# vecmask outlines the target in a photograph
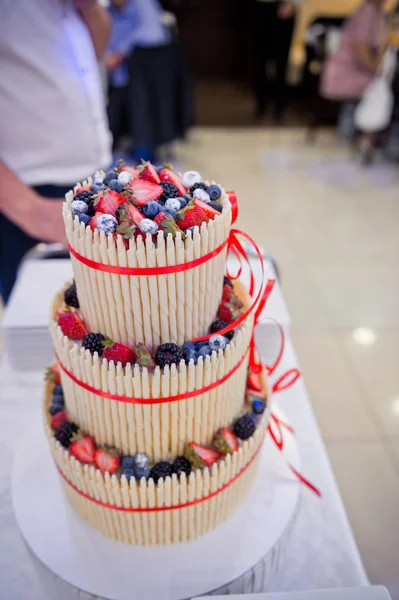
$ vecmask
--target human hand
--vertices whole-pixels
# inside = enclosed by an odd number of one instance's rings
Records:
[[[124,55],[121,53],[110,53],[106,56],[105,61],[105,65],[107,69],[107,70],[111,71],[115,69],[122,63],[124,59]]]
[[[285,20],[293,17],[295,12],[295,7],[293,2],[291,1],[287,1],[280,3],[280,4],[278,8],[278,17],[281,19]]]
[[[28,211],[20,216],[18,224],[27,234],[36,239],[46,242],[58,242],[66,245],[67,241],[62,213],[63,199],[50,199],[37,195],[34,200],[30,203],[30,207]]]

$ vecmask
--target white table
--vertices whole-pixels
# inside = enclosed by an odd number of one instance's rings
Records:
[[[301,456],[303,474],[322,491],[321,499],[302,487],[297,513],[280,542],[268,556],[240,579],[216,591],[219,595],[247,592],[303,590],[324,588],[365,586],[368,582],[316,423],[303,380],[301,378],[292,389],[275,394],[275,399],[286,413],[295,429]],[[5,359],[0,367],[0,584],[0,597],[9,600],[56,600],[68,600],[91,597],[58,580],[33,558],[21,539],[12,510],[10,491],[10,479],[13,455],[32,418],[41,408],[41,398],[43,374],[37,371],[26,373],[13,371]],[[288,338],[284,360],[274,377],[278,377],[279,373],[296,366],[296,356]]]

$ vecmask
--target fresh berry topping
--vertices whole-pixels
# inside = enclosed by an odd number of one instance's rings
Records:
[[[204,190],[200,188],[197,188],[193,193],[193,197],[206,203],[209,203],[210,201],[210,197],[208,193]]]
[[[232,288],[230,289],[234,289],[234,286],[232,281],[229,277],[225,276],[224,277],[223,283],[225,287],[225,285],[228,285]]]
[[[165,182],[169,182],[173,184],[177,187],[179,195],[179,196],[185,194],[186,190],[184,186],[180,177],[168,168],[164,168],[160,171],[159,175],[160,179]]]
[[[139,225],[139,229],[144,233],[153,235],[157,233],[159,229],[158,225],[153,220],[146,218],[145,218],[140,221]]]
[[[210,333],[216,333],[224,329],[228,326],[227,322],[221,319],[218,319],[211,324],[210,329]],[[230,341],[233,339],[234,335],[234,330],[232,330],[222,335],[228,339],[226,340]]]
[[[203,222],[207,223],[210,219],[209,219],[207,214],[200,206],[190,203],[183,209],[178,212],[177,224],[181,229],[185,230],[190,227],[201,226]]]
[[[81,186],[75,189],[74,191],[75,195],[79,194],[84,191],[90,191],[90,186],[88,185],[84,185],[86,186]]]
[[[94,440],[91,436],[87,435],[78,439],[70,444],[69,449],[70,453],[76,458],[80,461],[84,463],[91,463],[94,461],[95,449],[95,444]]]
[[[212,449],[198,444],[194,442],[190,442],[192,443],[187,444],[185,448],[184,455],[194,468],[198,468],[209,467],[213,464],[220,458],[220,453]]]
[[[54,364],[46,370],[45,376],[45,380],[51,383],[57,384],[61,384],[59,364]]]
[[[185,208],[190,201],[192,200],[191,197],[187,196],[180,196],[179,199],[180,204],[180,208]]]
[[[133,178],[133,175],[127,171],[121,171],[118,175],[118,180],[120,184],[124,187],[128,185]]]
[[[143,214],[140,211],[134,204],[130,203],[126,203],[119,208],[117,213],[120,223],[117,229],[117,232],[122,235],[125,239],[129,239],[135,235],[137,228],[137,226],[144,218]]]
[[[165,235],[171,234],[174,239],[177,233],[179,232],[183,233],[176,223],[173,217],[169,213],[167,209],[166,211],[162,211],[156,216],[154,220],[158,225],[159,229],[163,231]]]
[[[172,218],[175,222],[176,221],[178,214],[176,210],[172,208],[164,206],[166,207],[163,208],[163,212],[169,214]]]
[[[165,478],[172,475],[172,468],[171,464],[165,461],[161,461],[153,466],[150,472],[150,475],[156,484],[161,478]]]
[[[241,417],[235,422],[233,430],[235,434],[238,438],[242,440],[246,440],[250,438],[253,434],[255,432],[256,426],[251,413],[247,413]]]
[[[161,186],[142,179],[138,179],[134,180],[128,184],[128,188],[132,195],[133,201],[137,204],[142,207],[149,201],[156,200],[164,192]]]
[[[183,471],[188,477],[190,475],[191,471],[192,470],[190,461],[185,457],[184,456],[180,456],[176,458],[172,464],[172,472],[176,474],[176,475],[180,475]]]
[[[114,234],[118,226],[118,221],[115,217],[110,214],[101,214],[97,220],[97,229],[107,234]]]
[[[103,190],[105,191],[100,191],[95,199],[94,204],[95,211],[109,215],[115,217],[116,211],[118,207],[124,204],[126,200],[122,195],[115,191],[111,190]]]
[[[198,172],[194,171],[187,171],[183,173],[182,180],[183,185],[188,189],[190,189],[194,184],[199,183],[203,180],[201,176]]]
[[[248,369],[247,384],[247,389],[252,390],[256,392],[262,392],[263,390],[263,386],[262,379],[260,375],[260,373],[256,373],[249,370]]]
[[[179,209],[180,211],[181,205],[180,200],[177,198],[168,198],[165,203],[164,207],[165,211],[167,209],[171,209],[177,212]]]
[[[194,364],[197,364],[198,358],[198,354],[195,348],[192,349],[190,348],[183,350],[183,357],[186,363],[189,363],[191,359],[192,360],[194,361]]]
[[[223,455],[230,454],[238,450],[239,444],[236,436],[230,429],[226,428],[220,428],[214,436],[212,444],[215,449]]]
[[[123,190],[123,186],[119,181],[118,179],[114,179],[110,181],[108,185],[110,189],[119,193],[121,193]]]
[[[77,425],[69,421],[64,421],[57,429],[55,432],[55,436],[56,440],[60,442],[65,448],[69,448],[71,441],[73,437],[78,431]]]
[[[160,185],[163,189],[163,193],[161,195],[158,200],[161,202],[165,203],[167,199],[171,198],[175,198],[179,196],[179,191],[177,187],[173,183],[166,181],[161,181]]]
[[[208,343],[201,346],[201,347],[198,351],[198,356],[201,356],[205,360],[208,355],[209,357],[212,353],[212,351]]]
[[[207,190],[207,186],[204,183],[200,182],[196,182],[191,186],[189,190],[192,195],[197,189],[201,189],[205,191]]]
[[[99,470],[103,473],[108,472],[111,474],[115,472],[118,469],[120,461],[119,455],[115,449],[110,449],[106,448],[102,449],[101,448],[96,450],[94,456],[94,460],[95,464]]]
[[[53,416],[57,415],[58,414],[63,411],[64,407],[64,403],[62,402],[54,402],[51,406],[49,410],[50,415]]]
[[[100,171],[96,171],[93,176],[92,178],[94,183],[103,183],[105,175],[104,172]]]
[[[93,183],[90,189],[91,189],[92,192],[96,194],[104,190],[106,190],[106,185],[103,183]]]
[[[133,468],[127,467],[129,468],[124,468],[121,474],[122,475],[124,475],[128,481],[129,482],[131,478],[134,478],[135,476],[134,468]]]
[[[161,210],[161,205],[156,201],[150,201],[146,203],[146,204],[143,208],[143,213],[145,217],[152,219],[154,219],[158,214]]]
[[[190,341],[186,342],[185,342],[182,347],[183,351],[190,350],[196,350],[196,345],[194,342]]]
[[[58,319],[58,323],[64,335],[66,335],[69,339],[80,340],[86,335],[87,331],[85,326],[83,322],[77,314],[71,311],[66,310],[62,312]]]
[[[69,206],[69,208],[73,214],[82,213],[87,213],[88,209],[88,205],[82,200],[73,200]]]
[[[150,182],[156,184],[160,184],[160,178],[154,166],[150,162],[142,161],[142,165],[137,168],[137,170],[139,173],[139,178]]]
[[[139,466],[137,465],[134,470],[135,479],[140,480],[144,477],[147,481],[151,475],[151,472],[148,466]]]
[[[65,290],[64,295],[64,301],[66,305],[71,306],[78,309],[79,307],[79,303],[77,295],[76,284],[75,282]]]
[[[67,419],[66,413],[63,410],[58,412],[54,415],[51,420],[51,427],[53,431],[56,431]]]
[[[134,354],[133,350],[126,346],[117,342],[112,342],[111,340],[107,340],[103,342],[104,349],[103,350],[103,357],[109,361],[113,360],[116,365],[120,361],[123,367],[128,363],[134,363]]]
[[[138,345],[133,348],[134,359],[136,364],[143,368],[152,369],[156,367],[156,364],[152,356],[143,343],[139,343]]]
[[[206,190],[209,195],[211,200],[214,201],[218,200],[221,196],[221,190],[219,186],[215,185],[210,185]]]
[[[220,214],[218,210],[216,210],[208,203],[204,202],[201,200],[197,198],[196,200],[195,198],[195,205],[203,209],[207,216],[207,221],[211,220],[209,219],[214,219],[215,217],[216,216]]]
[[[82,346],[93,354],[97,352],[100,357],[103,352],[104,348],[103,343],[106,339],[105,336],[100,333],[89,333],[84,336],[82,343]]]
[[[142,453],[137,453],[135,457],[134,456],[134,461],[135,467],[147,467],[149,463],[149,459],[146,454]]]
[[[222,297],[222,301],[229,301],[231,297],[234,292],[232,287],[230,285],[226,284],[224,284],[223,288]]]
[[[103,180],[104,184],[108,185],[110,181],[116,178],[117,176],[116,170],[114,169],[108,171]]]
[[[75,217],[76,216],[77,216],[80,222],[84,223],[85,226],[89,225],[90,221],[92,217],[87,214],[81,213],[76,213]]]
[[[122,469],[134,469],[135,465],[135,457],[131,456],[123,456],[121,460],[121,465]]]
[[[211,201],[207,204],[211,207],[219,213],[220,213],[223,211],[223,207],[217,202],[213,201]]]
[[[93,202],[94,192],[90,190],[85,190],[75,194],[73,201],[83,201],[88,207],[92,207],[93,206]]]
[[[265,403],[261,400],[256,399],[252,404],[252,408],[253,412],[257,415],[263,414],[263,411],[264,413],[266,407]]]
[[[52,392],[53,396],[59,396],[64,397],[63,387],[62,387],[61,383],[58,383],[54,385]]]
[[[155,360],[156,364],[162,368],[168,365],[174,364],[178,364],[183,357],[181,349],[176,344],[172,343],[165,343],[158,346],[155,356]]]
[[[131,166],[127,166],[126,164],[122,164],[121,168],[120,169],[120,173],[125,171],[129,173],[135,179],[137,179],[139,175],[137,170],[135,167]]]
[[[241,313],[231,304],[229,303],[223,303],[219,306],[218,315],[219,319],[223,320],[229,324],[236,320],[237,320]]]
[[[228,342],[227,338],[226,337],[222,335],[217,334],[212,336],[209,339],[209,346],[212,351],[216,351],[217,352],[220,350],[224,350]]]

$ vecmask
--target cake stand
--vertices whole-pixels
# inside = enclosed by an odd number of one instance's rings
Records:
[[[27,544],[40,563],[49,569],[56,577],[45,578],[54,585],[66,582],[88,598],[95,597],[113,600],[181,600],[213,592],[226,593],[260,590],[268,575],[276,569],[283,544],[288,536],[295,515],[299,492],[299,483],[293,477],[286,464],[286,460],[299,470],[298,451],[294,436],[284,431],[284,456],[279,453],[268,435],[261,455],[257,479],[244,502],[230,518],[212,532],[194,541],[173,545],[144,548],[124,545],[106,538],[87,524],[73,511],[64,495],[58,474],[50,454],[40,421],[38,418],[15,459],[12,484],[13,507],[20,530]],[[286,417],[274,407],[274,411],[287,422]]]

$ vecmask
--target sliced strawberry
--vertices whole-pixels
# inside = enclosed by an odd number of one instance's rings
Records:
[[[160,184],[160,178],[154,166],[149,162],[143,160],[142,165],[138,167],[137,171],[139,172],[139,178],[150,182],[156,184]]]
[[[60,369],[58,363],[55,363],[50,367],[46,370],[45,379],[47,381],[51,383],[58,384],[62,383],[61,382],[60,375]]]
[[[96,212],[107,214],[112,214],[110,215],[115,216],[117,209],[127,201],[122,195],[117,192],[113,190],[103,190],[98,193],[94,203],[94,208]],[[91,227],[91,221],[90,224]]]
[[[161,196],[163,192],[163,188],[160,186],[145,180],[141,179],[137,179],[132,181],[128,184],[128,189],[132,192],[133,200],[140,206],[144,206],[147,202],[151,200],[155,200]]]
[[[97,228],[97,221],[99,217],[100,217],[102,213],[96,213],[90,220],[89,225],[92,231],[94,232]]]
[[[222,302],[226,301],[227,302],[229,301],[233,293],[233,291],[230,285],[226,283],[223,288],[222,298]]]
[[[154,221],[158,224],[160,231],[164,231],[164,235],[171,233],[174,239],[177,232],[182,231],[176,223],[174,219],[169,213],[165,213],[161,211],[155,218]]]
[[[226,428],[220,428],[214,436],[212,444],[215,449],[223,455],[230,454],[238,450],[239,445],[238,440],[234,433],[230,429]]]
[[[134,347],[133,350],[135,361],[139,366],[144,367],[148,369],[152,369],[156,367],[156,363],[155,363],[154,359],[143,343],[139,343],[138,346]]]
[[[241,313],[236,308],[233,304],[224,302],[219,306],[218,313],[218,318],[223,320],[230,324],[233,321],[237,320]]]
[[[262,380],[260,374],[261,373],[255,373],[248,370],[247,383],[247,388],[248,390],[252,390],[256,392],[262,392],[263,390]]]
[[[179,196],[186,194],[186,189],[183,185],[182,180],[178,175],[171,170],[165,167],[160,171],[159,176],[161,181],[165,182],[169,182],[173,184],[177,187],[179,192]]]
[[[212,220],[216,217],[214,216],[220,215],[220,212],[215,209],[209,204],[198,199],[195,200],[195,205],[203,209],[203,210],[207,215],[209,217],[208,220],[212,219]]]
[[[110,340],[107,340],[103,343],[105,347],[102,356],[106,359],[110,361],[112,360],[116,363],[121,362],[124,367],[128,363],[133,363],[135,358],[134,353],[132,349],[122,344],[115,342],[114,343]]]
[[[187,229],[187,228],[196,226],[200,227],[204,221],[206,224],[209,220],[207,213],[199,206],[194,205],[196,204],[189,203],[186,207],[178,212],[177,225],[183,230]]]
[[[75,195],[83,191],[90,191],[90,185],[85,185],[87,186],[80,186],[79,189],[78,187],[74,193]]]
[[[84,463],[91,463],[94,461],[95,453],[95,444],[94,439],[88,435],[74,441],[73,441],[69,447],[69,450],[72,455],[80,461]]]
[[[60,425],[67,420],[67,416],[64,410],[59,412],[51,418],[51,427],[54,431],[57,430]]]
[[[120,222],[126,222],[133,221],[137,224],[145,218],[138,208],[132,203],[126,203],[120,207],[118,213],[118,217]]]
[[[123,164],[120,169],[120,171],[126,171],[132,175],[134,179],[137,179],[139,176],[139,174],[136,168],[132,166],[129,166],[125,164]]]
[[[118,469],[120,461],[119,455],[115,449],[100,449],[95,450],[94,459],[95,464],[99,470],[103,473],[108,472],[111,474],[115,472]]]
[[[76,314],[71,311],[66,310],[58,317],[58,323],[64,335],[66,335],[69,339],[80,340],[87,334],[87,330],[82,319]]]
[[[221,456],[219,452],[208,447],[202,446],[194,442],[190,442],[192,443],[187,444],[185,448],[184,455],[190,462],[194,468],[198,468],[209,467],[218,460]]]

